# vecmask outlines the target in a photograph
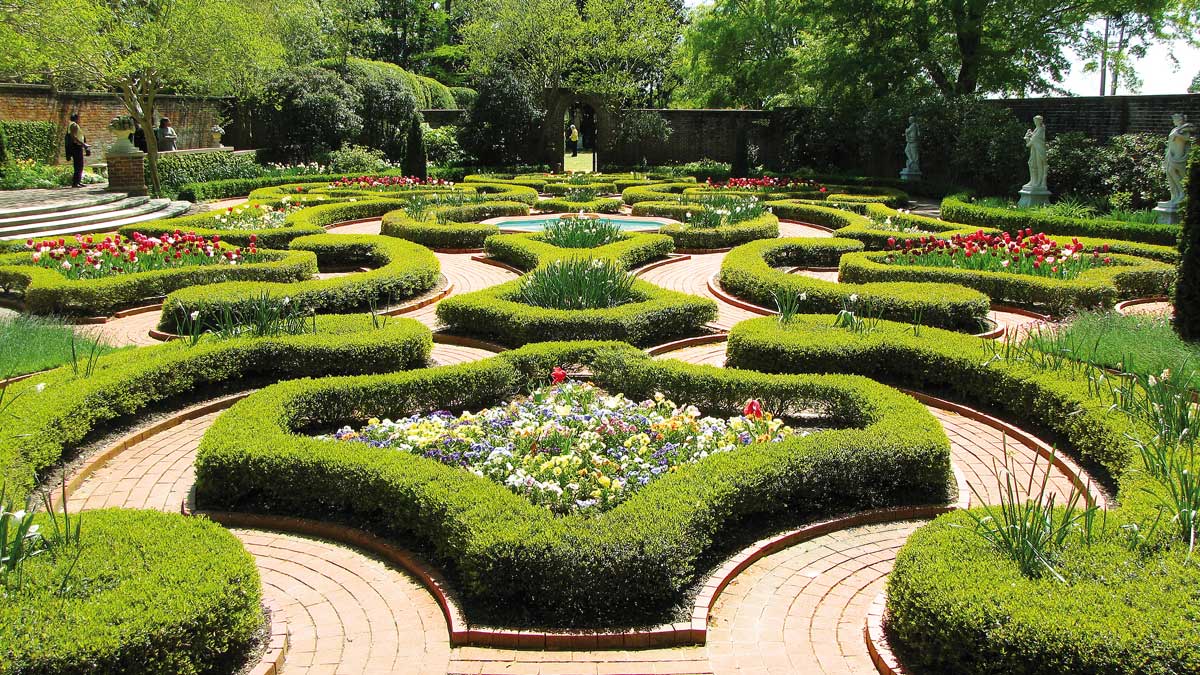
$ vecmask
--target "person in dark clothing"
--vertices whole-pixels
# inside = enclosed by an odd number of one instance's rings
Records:
[[[72,161],[74,170],[71,187],[82,187],[82,178],[84,167],[84,159],[85,153],[90,153],[90,146],[87,142],[79,124],[79,113],[72,113],[70,117],[66,138],[65,149]]]
[[[139,123],[133,135],[132,142],[135,147],[142,152],[148,152],[145,132]]]

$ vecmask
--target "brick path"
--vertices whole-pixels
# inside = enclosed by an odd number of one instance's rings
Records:
[[[645,280],[669,289],[717,300],[707,287],[707,283],[710,277],[719,271],[725,253],[691,255],[690,260],[668,264],[649,270],[639,277]],[[710,325],[723,330],[727,330],[740,321],[763,316],[752,312],[718,301],[718,319]]]
[[[1144,303],[1130,306],[1122,310],[1122,313],[1131,315],[1138,314],[1143,314],[1147,315],[1154,314],[1170,314],[1173,310],[1172,305],[1168,302],[1153,302],[1149,303]]]

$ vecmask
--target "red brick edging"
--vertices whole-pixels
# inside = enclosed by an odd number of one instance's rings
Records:
[[[667,353],[689,347],[728,341],[728,332],[721,332],[710,335],[699,336],[686,338],[658,345],[645,349],[646,354],[653,356]]]
[[[674,263],[686,261],[691,259],[691,255],[678,253],[669,253],[666,258],[648,263],[640,267],[629,270],[634,276],[638,276],[655,269]]]
[[[525,272],[515,267],[490,256],[491,255],[472,255],[471,260],[503,269],[511,272],[520,276],[525,274]]]
[[[509,348],[496,344],[474,338],[439,332],[434,332],[432,338],[434,343],[474,348],[495,353],[506,352]]]
[[[881,675],[907,675],[907,671],[903,667],[891,648],[884,627],[886,616],[886,590],[877,595],[869,608],[863,630],[864,637],[868,651],[876,668]]]
[[[265,603],[270,614],[269,638],[267,648],[259,662],[248,671],[247,675],[277,675],[281,672],[288,649],[289,643],[289,635],[286,623],[283,619],[283,610],[274,602],[268,599]]]
[[[1151,296],[1149,297],[1131,299],[1117,303],[1114,308],[1118,313],[1125,314],[1127,309],[1134,306],[1145,304],[1150,304],[1162,302],[1170,303],[1170,296]]]
[[[830,233],[836,233],[835,229],[812,223],[787,219],[778,219],[780,224],[800,225],[823,231]]]

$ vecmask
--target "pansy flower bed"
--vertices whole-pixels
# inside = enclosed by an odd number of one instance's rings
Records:
[[[57,271],[71,280],[93,279],[189,266],[208,265],[235,265],[260,261],[255,237],[251,237],[248,248],[222,248],[219,234],[209,238],[177,230],[173,233],[151,238],[136,232],[127,238],[120,235],[106,236],[101,241],[89,235],[75,237],[73,244],[62,238],[55,241],[27,241],[26,246],[31,252],[32,263],[36,266]]]
[[[1076,238],[1064,245],[1043,234],[1027,229],[1013,235],[1006,233],[990,235],[980,231],[967,235],[955,235],[949,239],[930,237],[900,240],[888,238],[887,249],[894,252],[883,260],[887,264],[901,266],[941,267],[992,272],[1004,272],[1062,279],[1075,279],[1087,270],[1114,264],[1107,244],[1094,248],[1089,252]]]
[[[795,430],[763,410],[757,401],[748,402],[742,415],[723,419],[703,415],[694,405],[678,405],[658,392],[651,401],[634,402],[619,394],[612,395],[588,383],[565,381],[565,372],[555,368],[554,384],[503,405],[458,415],[443,411],[396,420],[372,420],[358,432],[346,426],[335,433],[333,438],[413,453],[468,470],[501,484],[556,513],[600,512],[611,508],[651,481],[716,453],[728,452],[753,443],[776,442],[805,432]]]
[[[423,179],[413,176],[360,176],[355,178],[345,177],[330,183],[329,188],[335,189],[337,188],[384,191],[426,188],[453,188],[454,182],[436,178]]]
[[[231,206],[217,213],[207,225],[209,228],[221,230],[250,230],[279,229],[291,226],[287,217],[311,205],[300,201],[294,202],[285,197],[277,208],[265,203],[251,205]]]

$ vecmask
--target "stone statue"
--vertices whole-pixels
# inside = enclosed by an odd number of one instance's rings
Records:
[[[1170,194],[1169,201],[1160,202],[1154,210],[1158,215],[1158,222],[1166,224],[1175,224],[1180,222],[1178,210],[1186,198],[1183,185],[1191,142],[1195,131],[1194,125],[1188,122],[1185,114],[1177,113],[1172,116],[1174,126],[1168,136],[1163,166]]]
[[[1050,195],[1047,185],[1047,151],[1046,132],[1043,116],[1037,115],[1033,118],[1034,128],[1027,131],[1024,137],[1025,144],[1029,149],[1029,158],[1028,163],[1030,175],[1030,180],[1020,190],[1019,206],[1025,207],[1042,205],[1048,203]]]
[[[922,177],[919,165],[919,149],[920,129],[915,116],[909,116],[909,125],[904,132],[905,144],[906,165],[901,174],[902,180],[918,180]]]

